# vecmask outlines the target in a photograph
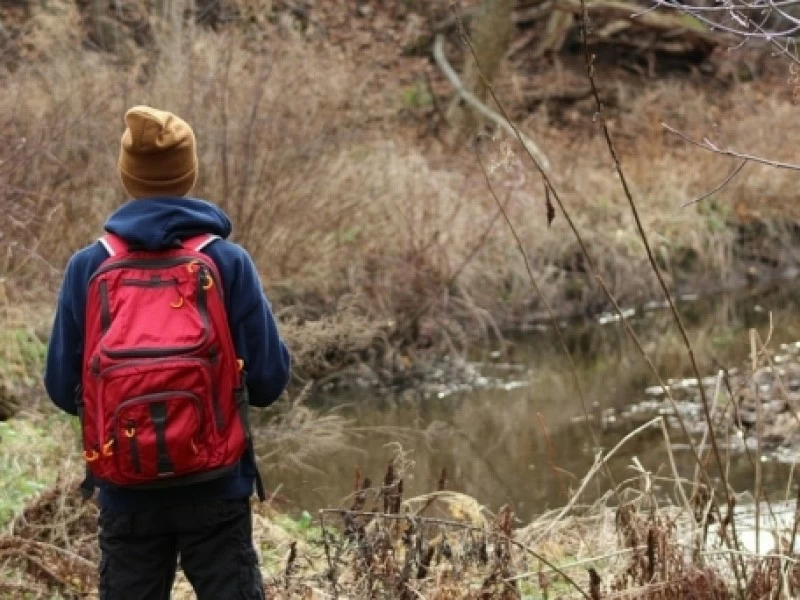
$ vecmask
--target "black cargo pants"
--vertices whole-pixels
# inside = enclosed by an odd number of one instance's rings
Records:
[[[252,540],[252,517],[249,502],[245,500],[232,501],[216,501],[129,514],[102,511],[99,520],[99,542],[101,551],[99,592],[101,600],[168,600],[176,573],[178,559],[199,600],[264,600],[265,596],[257,557]]]

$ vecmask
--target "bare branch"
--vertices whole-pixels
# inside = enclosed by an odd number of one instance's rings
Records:
[[[752,2],[736,2],[726,0],[715,6],[691,6],[675,0],[653,0],[654,6],[671,9],[692,17],[712,30],[722,32],[740,39],[741,45],[749,41],[762,41],[770,44],[777,49],[779,53],[800,66],[800,57],[789,49],[789,45],[800,31],[800,20],[785,10],[798,4],[797,0],[785,0],[778,2],[771,0],[756,0]],[[776,15],[786,23],[781,29],[776,26],[771,30],[766,23]],[[729,16],[738,26],[723,23],[720,19]],[[755,12],[760,13],[761,22],[755,21],[750,15]],[[711,14],[718,18],[711,18]]]
[[[707,151],[722,155],[762,164],[776,168],[796,171],[800,171],[800,165],[773,160],[729,149],[720,148],[707,139],[700,142],[690,137],[686,134],[678,130],[667,124],[662,122],[662,126],[668,131],[685,141],[691,144]]]
[[[626,20],[633,23],[637,23],[657,31],[673,33],[678,31],[688,39],[693,39],[714,46],[719,45],[727,41],[733,43],[734,39],[722,34],[689,25],[678,16],[671,14],[660,14],[649,11],[642,11],[635,5],[628,2],[616,0],[594,0],[588,9],[593,14],[600,14],[610,18]],[[582,10],[580,0],[555,0],[554,8],[580,16]],[[656,0],[660,4],[671,3],[675,0]]]

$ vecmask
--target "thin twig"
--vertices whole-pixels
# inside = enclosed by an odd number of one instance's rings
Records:
[[[333,598],[338,598],[337,572],[330,551],[330,546],[325,521],[325,511],[320,511],[320,525],[325,554],[328,566],[327,579],[331,582],[332,587]]]
[[[694,350],[672,296],[658,266],[642,222],[635,202],[605,119],[599,118],[606,143],[634,219],[638,233],[644,245],[649,262],[666,299],[687,351],[693,371],[698,382],[703,380],[694,354]],[[712,430],[710,437],[713,452],[728,502],[728,512],[732,510],[734,502],[732,493],[713,429],[713,422],[710,410],[710,404],[703,385],[698,385],[707,427]],[[580,28],[583,45],[586,71],[595,101],[598,114],[602,115],[604,111],[595,80],[593,60],[589,50],[588,38],[589,18],[586,0],[581,0],[583,11]],[[733,564],[740,596],[744,596],[739,572],[734,560]],[[734,546],[738,548],[735,525],[732,520],[731,525],[734,541]],[[746,578],[746,570],[742,562],[742,576]]]
[[[773,2],[746,4],[737,4],[726,2],[712,6],[694,6],[673,0],[654,0],[654,6],[660,6],[675,10],[692,17],[714,30],[721,31],[733,35],[741,40],[740,46],[750,40],[763,40],[773,45],[779,53],[787,58],[795,65],[800,65],[800,58],[788,50],[788,43],[800,30],[797,20],[781,8],[797,5],[794,0],[786,2]],[[757,10],[768,15],[768,9],[773,9],[796,26],[782,31],[769,31],[762,25],[750,18],[745,11]],[[727,15],[734,15],[747,29],[733,27],[709,18],[705,14],[721,12]],[[781,45],[780,38],[787,38],[786,46]]]
[[[696,140],[686,134],[667,124],[662,122],[662,126],[668,131],[685,141],[701,149],[721,155],[758,163],[776,168],[796,171],[800,171],[800,165],[773,160],[734,150],[725,148],[720,148],[707,139],[702,142]]]
[[[715,194],[727,186],[739,173],[748,162],[748,159],[743,159],[726,177],[719,185],[695,199],[684,202],[680,207],[684,208],[702,201]]]
[[[760,554],[760,522],[761,514],[760,510],[762,485],[762,466],[761,462],[762,456],[763,422],[763,408],[760,397],[759,386],[754,376],[752,382],[752,388],[756,405],[756,453],[755,462],[754,491],[755,501],[755,536],[756,554]],[[758,371],[758,357],[756,341],[756,330],[751,328],[750,331],[750,337],[752,369],[754,374]]]
[[[577,368],[571,353],[561,326],[549,302],[542,292],[534,273],[523,244],[507,212],[497,196],[485,166],[477,150],[476,156],[489,191],[503,216],[509,228],[524,262],[529,279],[537,295],[544,305],[569,364],[569,371],[577,393],[588,431],[591,437],[595,448],[599,447],[599,441],[591,424],[589,408],[581,386]],[[608,466],[603,463],[608,478],[616,495],[616,487],[613,476]]]

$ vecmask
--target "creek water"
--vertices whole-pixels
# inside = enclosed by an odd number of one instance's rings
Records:
[[[314,398],[315,410],[335,412],[352,420],[351,448],[322,456],[310,456],[307,469],[273,467],[267,474],[268,488],[277,489],[293,508],[310,510],[348,505],[346,498],[352,491],[356,466],[375,483],[380,483],[399,442],[413,464],[404,480],[405,497],[435,490],[443,468],[447,475],[447,489],[468,493],[492,510],[511,502],[519,518],[526,519],[564,504],[593,464],[598,450],[608,451],[636,427],[660,413],[670,412],[653,390],[657,380],[613,314],[592,319],[563,322],[589,416],[588,424],[564,352],[552,328],[544,325],[506,340],[507,349],[487,348],[471,356],[469,364],[479,374],[466,385],[430,385],[386,395],[359,389]],[[768,289],[740,291],[695,299],[685,298],[678,304],[704,377],[715,375],[720,366],[745,368],[750,354],[749,328],[756,328],[764,339],[772,328],[771,347],[800,340],[800,303],[789,281]],[[630,311],[630,322],[663,379],[680,387],[680,381],[693,375],[688,355],[669,311],[662,306],[650,305]],[[674,488],[666,479],[672,476],[662,430],[652,426],[632,438],[608,464],[617,482],[636,476],[635,461],[653,474],[653,483],[669,496]],[[785,498],[792,461],[768,459],[762,465],[763,484],[775,501]],[[736,491],[753,490],[754,468],[741,451],[723,449],[723,458],[729,463],[730,480]],[[680,430],[672,422],[668,430],[680,476],[692,477],[695,463]],[[609,490],[609,481],[600,472],[582,494],[581,503],[589,503]],[[686,417],[691,424],[702,425],[700,405],[689,403]],[[586,425],[591,425],[597,439],[596,446]]]

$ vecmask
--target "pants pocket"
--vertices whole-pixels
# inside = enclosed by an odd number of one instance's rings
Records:
[[[116,513],[102,508],[98,517],[99,534],[109,537],[124,537],[132,534],[132,515],[128,513]]]

